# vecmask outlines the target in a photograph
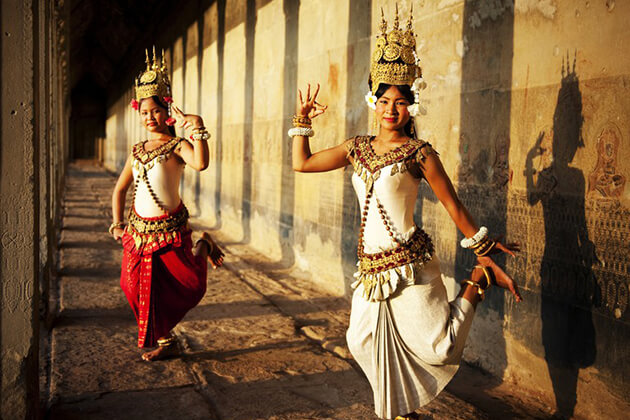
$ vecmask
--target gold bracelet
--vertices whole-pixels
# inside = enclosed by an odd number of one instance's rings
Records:
[[[474,250],[479,248],[480,247],[481,247],[487,243],[489,239],[488,237],[485,237],[482,239],[476,244],[470,247],[469,249]]]
[[[115,228],[119,228],[122,229],[125,227],[125,223],[121,222],[113,222],[109,227],[108,231],[110,235],[113,235],[113,231]]]
[[[478,255],[483,252],[490,246],[492,241],[490,239],[486,238],[477,245],[475,247],[471,248],[476,255]]]
[[[476,265],[475,268],[480,268],[483,270],[487,283],[485,288],[483,288],[484,292],[489,289],[492,285],[492,281],[491,276],[488,269],[485,266],[481,265]]]
[[[464,283],[477,288],[477,293],[480,297],[480,300],[483,300],[485,296],[485,291],[479,284],[474,282],[470,280],[465,280],[461,283],[464,284]]]
[[[171,336],[171,337],[164,339],[158,339],[157,342],[159,347],[167,347],[175,343],[176,339],[174,336]]]
[[[485,256],[495,247],[496,243],[497,242],[491,241],[490,240],[488,244],[483,250],[477,249],[474,250],[474,251],[477,256]]]
[[[301,116],[295,115],[292,120],[295,127],[298,124],[303,124],[300,126],[304,126],[311,127],[312,123],[312,120],[307,116]]]

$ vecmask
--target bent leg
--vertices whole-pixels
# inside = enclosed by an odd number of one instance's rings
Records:
[[[360,288],[354,292],[350,325],[347,333],[348,345],[353,355],[367,376],[374,392],[375,410],[378,416],[389,419],[410,413],[434,399],[450,381],[457,370],[472,321],[475,309],[470,302],[460,297],[453,302],[448,302],[445,288],[437,265],[435,273],[423,279],[423,283],[405,287],[387,300],[376,302],[369,302],[362,298]]]

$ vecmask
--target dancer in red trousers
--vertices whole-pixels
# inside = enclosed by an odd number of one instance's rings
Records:
[[[109,230],[115,239],[122,242],[124,250],[121,273],[121,286],[137,319],[138,327],[138,347],[158,347],[142,355],[143,360],[152,361],[175,355],[178,351],[175,337],[171,335],[171,330],[202,298],[206,291],[207,259],[215,269],[223,264],[223,253],[205,231],[193,247],[188,220],[188,212],[179,195],[179,183],[186,164],[199,172],[207,168],[209,159],[208,144],[209,135],[200,116],[184,113],[172,103],[170,84],[163,57],[160,64],[154,50],[152,61],[147,51],[147,67],[136,80],[135,89],[136,97],[130,103],[137,110],[148,133],[148,139],[135,144],[115,187],[112,198],[113,221]],[[123,221],[126,192],[134,183],[133,198],[126,226]],[[173,127],[175,123],[186,129],[191,129],[190,141],[176,136]]]

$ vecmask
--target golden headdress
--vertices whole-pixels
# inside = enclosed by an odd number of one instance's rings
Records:
[[[158,62],[154,46],[153,49],[153,60],[150,60],[148,50],[145,50],[146,54],[146,68],[135,80],[135,98],[138,102],[142,99],[154,96],[159,97],[163,102],[168,103],[172,102],[170,82],[165,64],[164,52],[162,52],[161,62]]]
[[[380,26],[381,34],[376,41],[376,47],[372,55],[370,76],[372,94],[375,94],[380,84],[383,83],[393,85],[405,85],[412,86],[415,80],[422,76],[421,69],[417,64],[417,57],[415,53],[416,42],[412,27],[412,17],[411,10],[406,30],[402,31],[399,27],[398,7],[396,4],[396,13],[393,25],[393,29],[387,34],[387,23],[384,17],[384,13],[381,8],[382,20]]]

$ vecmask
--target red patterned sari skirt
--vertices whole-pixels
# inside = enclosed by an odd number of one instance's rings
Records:
[[[188,213],[184,205],[180,205],[175,211],[163,216],[148,218],[140,217],[133,209],[130,215],[129,222],[122,239],[124,249],[121,273],[121,286],[134,313],[138,324],[138,347],[155,347],[158,338],[166,336],[188,311],[197,305],[204,295],[206,290],[207,263],[205,259],[192,254],[191,231],[187,225]]]

